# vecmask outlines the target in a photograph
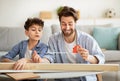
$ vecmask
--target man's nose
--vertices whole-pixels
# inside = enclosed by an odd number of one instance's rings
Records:
[[[67,23],[66,28],[68,31],[70,28],[70,27]]]

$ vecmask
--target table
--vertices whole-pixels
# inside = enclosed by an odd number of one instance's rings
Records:
[[[11,72],[15,73],[22,72],[20,73],[24,72],[29,73],[29,72],[33,72],[41,77],[39,78],[35,78],[38,79],[44,79],[48,78],[46,79],[63,78],[68,78],[84,76],[93,74],[97,74],[105,72],[114,71],[118,71],[119,69],[119,65],[117,64],[65,64],[67,63],[63,64],[49,64],[33,63],[27,63],[24,70],[12,70],[12,68],[14,64],[15,63],[0,63],[0,73],[8,73],[6,72],[13,73]],[[5,75],[3,74],[0,75],[5,77]]]

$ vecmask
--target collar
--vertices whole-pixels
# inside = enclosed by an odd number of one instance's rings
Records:
[[[40,40],[39,40],[37,44],[32,50],[35,50],[33,49],[38,48],[42,46],[42,44]],[[26,40],[24,44],[26,44],[27,47],[29,39],[27,40]]]

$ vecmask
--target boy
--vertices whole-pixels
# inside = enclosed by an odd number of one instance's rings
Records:
[[[13,62],[13,58],[17,56],[18,54],[20,59],[16,61],[14,66],[13,69],[16,70],[20,70],[24,69],[25,64],[29,62],[36,63],[38,63],[45,62],[43,61],[48,59],[42,57],[46,54],[46,53],[48,49],[47,45],[41,42],[40,40],[42,35],[44,24],[44,23],[41,19],[35,18],[28,18],[24,25],[25,31],[26,36],[30,39],[26,40],[24,40],[14,46],[6,55],[2,56],[2,62]]]

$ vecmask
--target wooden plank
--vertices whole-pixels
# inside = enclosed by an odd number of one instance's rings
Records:
[[[62,64],[58,63],[54,64],[38,63],[27,63],[25,66],[24,70],[47,70],[51,71],[49,70],[58,71],[118,71],[119,69],[119,64],[65,64],[67,63]],[[0,63],[0,70],[12,70],[14,63]]]
[[[17,81],[19,80],[30,79],[35,78],[39,78],[40,76],[34,73],[6,73],[6,75],[12,78]]]
[[[59,79],[68,78],[79,77],[88,75],[92,75],[104,73],[102,72],[53,72],[49,73],[45,72],[46,73],[34,73],[40,76],[39,78],[32,78],[35,79]],[[0,74],[0,81],[1,81],[1,77],[8,78],[12,78],[8,76],[7,76],[4,74]]]

